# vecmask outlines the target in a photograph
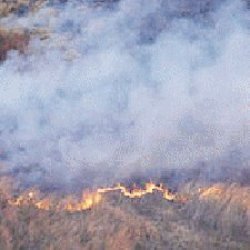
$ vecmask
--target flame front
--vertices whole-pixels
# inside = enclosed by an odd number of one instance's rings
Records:
[[[40,192],[35,190],[24,192],[20,196],[7,200],[10,205],[19,207],[26,206],[32,206],[38,209],[50,211],[50,210],[76,212],[88,210],[100,204],[106,194],[114,192],[118,193],[128,199],[139,199],[147,195],[157,192],[162,195],[162,199],[173,202],[185,203],[192,198],[192,194],[176,194],[172,192],[162,184],[158,185],[152,182],[149,182],[145,184],[144,188],[139,188],[134,185],[133,188],[128,188],[124,185],[118,184],[112,187],[100,188],[93,191],[83,192],[81,199],[77,199],[74,197],[67,197],[63,199],[59,199],[55,197],[38,198],[41,196]],[[233,196],[230,200],[234,203],[242,206],[250,210],[250,198],[248,190],[242,191],[243,189],[233,187],[226,189],[226,187],[222,185],[212,185],[214,186],[199,188],[198,191],[198,196],[200,200],[220,200],[224,198]],[[238,197],[237,193],[242,193],[242,195]]]
[[[79,202],[75,202],[74,200],[70,202],[67,202],[65,206],[64,205],[63,210],[74,212],[75,211],[82,211],[90,209],[101,202],[102,197],[98,192],[95,192],[91,193],[84,193],[81,201]]]
[[[38,195],[36,191],[32,191],[25,193],[14,199],[8,200],[9,204],[15,206],[19,206],[30,205],[42,210],[46,210],[48,211],[54,209],[62,211],[69,211],[71,212],[88,210],[99,204],[102,200],[104,194],[117,191],[121,193],[121,195],[130,199],[138,199],[148,194],[152,194],[156,191],[162,193],[162,198],[169,201],[173,201],[176,200],[176,196],[167,189],[162,184],[158,185],[152,182],[145,183],[145,189],[135,187],[130,189],[120,184],[115,185],[114,187],[100,188],[92,192],[83,192],[82,199],[80,200],[69,198],[60,201],[55,204],[51,201],[53,200],[49,198],[37,199]]]
[[[145,189],[137,188],[130,190],[124,186],[123,186],[119,184],[112,188],[103,188],[97,189],[97,192],[100,193],[105,193],[119,190],[124,196],[129,198],[132,199],[136,198],[140,198],[146,195],[147,194],[151,194],[155,191],[158,191],[162,193],[163,194],[163,198],[167,200],[172,201],[175,199],[175,195],[170,192],[167,188],[164,188],[162,184],[158,185],[152,182],[149,182],[145,184]]]

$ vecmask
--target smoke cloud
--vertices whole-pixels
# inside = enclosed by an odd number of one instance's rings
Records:
[[[84,183],[95,183],[128,178],[134,172],[144,172],[148,170],[177,168],[182,169],[192,168],[201,162],[209,162],[226,157],[233,151],[240,152],[241,166],[236,164],[235,168],[248,167],[249,135],[250,56],[249,11],[244,1],[200,1],[122,0],[99,4],[95,1],[71,1],[61,4],[44,3],[39,11],[18,17],[11,15],[0,20],[0,25],[7,27],[21,27],[31,31],[38,30],[47,34],[47,39],[40,39],[35,34],[30,42],[27,54],[21,55],[13,51],[9,52],[7,60],[0,65],[0,126],[1,174],[15,174],[23,183],[72,183],[75,179]]]

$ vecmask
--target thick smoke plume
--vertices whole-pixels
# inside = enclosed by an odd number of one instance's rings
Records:
[[[1,27],[22,28],[34,33],[26,54],[22,55],[14,51],[9,52],[7,60],[0,65],[0,125],[1,175],[15,175],[24,183],[34,184],[59,183],[64,185],[76,182],[96,184],[110,180],[117,180],[130,177],[133,172],[162,171],[169,169],[189,169],[204,162],[216,164],[219,159],[231,159],[229,163],[238,171],[242,168],[248,168],[249,134],[249,105],[250,59],[249,11],[245,1],[224,1],[123,0],[119,1],[108,1],[104,4],[97,1],[44,2],[36,12],[30,12],[17,17],[14,13],[0,20]]]

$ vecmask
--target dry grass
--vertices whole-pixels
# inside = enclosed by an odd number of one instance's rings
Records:
[[[159,194],[147,196],[139,200],[129,200],[116,193],[105,196],[104,202],[93,209],[88,211],[75,213],[46,211],[42,211],[30,206],[19,208],[12,207],[7,204],[5,192],[1,192],[0,227],[0,249],[51,249],[106,249],[110,250],[115,249],[219,249],[249,249],[249,209],[242,201],[249,198],[248,189],[236,185],[222,186],[224,196],[219,198],[211,196],[203,197],[197,192],[189,192],[190,200],[185,204],[172,203],[161,199]]]
[[[0,3],[0,16],[6,16],[12,13],[19,15],[23,15],[27,14],[28,11],[33,11],[39,8],[44,1],[47,1],[45,0],[1,0]]]
[[[27,48],[29,41],[29,33],[21,30],[10,30],[0,29],[0,61],[2,61],[6,59],[8,51],[12,50],[16,50],[20,52],[20,53],[24,53],[26,48]]]

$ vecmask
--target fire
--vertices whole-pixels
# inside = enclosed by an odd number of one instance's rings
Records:
[[[38,208],[36,209],[46,210],[48,211],[53,209],[61,211],[67,211],[72,212],[89,210],[99,204],[102,200],[104,194],[112,192],[119,192],[125,197],[131,199],[138,199],[148,194],[151,194],[155,192],[159,192],[162,193],[162,198],[166,200],[171,201],[177,200],[176,195],[170,192],[170,190],[166,188],[161,184],[158,185],[152,182],[145,183],[145,188],[139,188],[135,186],[131,190],[123,185],[119,184],[112,187],[103,188],[99,188],[92,192],[83,192],[82,198],[79,200],[72,198],[67,198],[63,200],[58,201],[56,204],[51,201],[53,200],[47,197],[40,199],[38,192],[34,191],[30,191],[27,193],[25,193],[14,199],[9,199],[9,205],[21,207],[20,206],[28,205]]]
[[[63,210],[74,212],[75,211],[82,211],[90,209],[101,202],[102,197],[98,192],[94,192],[92,193],[84,193],[81,201],[77,202],[73,200],[74,201],[67,202],[65,206],[64,205]]]
[[[163,198],[167,200],[172,201],[175,199],[175,195],[170,192],[167,188],[164,188],[162,184],[158,185],[152,182],[149,182],[145,184],[145,189],[137,188],[135,187],[134,189],[130,190],[126,188],[126,187],[119,184],[112,188],[102,188],[97,190],[98,193],[105,193],[113,191],[120,191],[124,196],[129,198],[132,199],[136,198],[140,198],[146,195],[147,194],[151,194],[155,191],[158,191],[162,193],[163,194]]]
[[[232,204],[236,204],[250,210],[250,202],[249,189],[233,185],[228,187],[225,185],[219,184],[215,184],[211,186],[199,188],[198,192],[181,194],[171,192],[169,189],[162,184],[158,184],[151,182],[147,182],[142,189],[142,187],[134,186],[129,188],[121,184],[118,184],[111,187],[100,188],[90,191],[84,191],[80,199],[75,197],[68,196],[60,199],[55,196],[46,196],[46,197],[37,190],[29,190],[14,198],[11,198],[7,201],[10,205],[18,207],[27,206],[31,206],[40,210],[51,211],[63,211],[74,212],[85,211],[93,208],[102,202],[106,194],[111,193],[117,193],[128,199],[139,199],[147,195],[155,193],[161,194],[162,199],[173,202],[176,202],[180,204],[184,204],[190,200],[197,198],[200,200],[208,200],[219,201],[227,198]]]
[[[39,209],[48,210],[46,211],[50,210],[50,205],[51,207],[50,202],[50,200],[48,199],[44,199],[40,201],[34,203],[35,207],[37,207]]]

